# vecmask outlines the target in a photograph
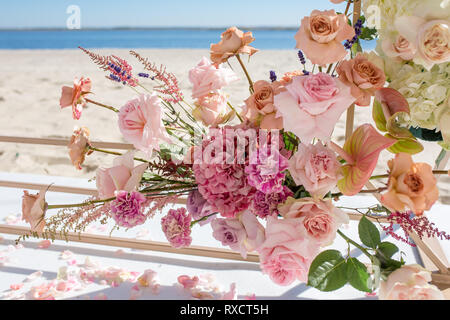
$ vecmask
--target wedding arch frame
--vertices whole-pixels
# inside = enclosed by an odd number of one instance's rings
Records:
[[[246,259],[242,258],[240,254],[231,250],[200,246],[193,246],[176,250],[167,243],[147,240],[141,240],[83,233],[69,233],[65,235],[55,235],[56,239],[78,242],[136,249],[207,257],[252,262],[259,262],[259,256],[255,253],[249,253]],[[441,289],[450,289],[450,273],[449,264],[437,238],[421,238],[414,232],[408,234],[417,246],[423,264],[426,269],[432,271],[432,283],[436,285]],[[60,146],[68,146],[68,140],[62,139],[20,137],[21,136],[0,136],[0,142],[9,143],[30,144]],[[54,192],[77,194],[95,196],[98,192],[94,189],[69,187],[65,186],[51,185],[48,190]],[[0,187],[19,188],[35,190],[40,190],[49,186],[42,184],[0,180]],[[7,234],[24,235],[30,232],[29,228],[25,227],[0,224],[0,233]],[[110,149],[129,150],[133,149],[133,145],[122,143],[92,142],[92,147]],[[346,139],[353,133],[355,114],[355,104],[347,110],[346,119],[346,128],[345,135]],[[353,7],[353,22],[357,21],[361,14],[361,0],[354,0]],[[442,169],[449,162],[450,152],[447,152],[445,157],[437,169]],[[351,220],[361,219],[360,215],[347,212]],[[376,189],[370,181],[365,186],[371,190]],[[175,203],[186,204],[186,199],[179,199]],[[373,195],[380,201],[380,194]]]

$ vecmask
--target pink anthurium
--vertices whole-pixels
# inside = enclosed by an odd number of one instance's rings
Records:
[[[392,146],[387,149],[391,152],[396,153],[403,152],[413,154],[423,151],[423,147],[406,127],[401,127],[397,122],[398,117],[402,115],[409,115],[410,113],[409,105],[407,101],[400,92],[391,88],[381,88],[375,92],[375,101],[373,107],[373,117],[378,129],[383,132],[387,132],[386,137],[394,139],[398,141]]]
[[[339,189],[344,195],[351,196],[358,193],[369,179],[376,166],[380,152],[385,149],[392,146],[396,140],[385,137],[378,133],[372,125],[368,124],[364,124],[357,128],[350,138],[346,141],[343,148],[342,148],[331,142],[330,147],[340,155],[347,162],[342,167],[343,178],[337,183]]]

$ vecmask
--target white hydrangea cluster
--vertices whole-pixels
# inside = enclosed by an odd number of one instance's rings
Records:
[[[431,130],[436,129],[440,130],[440,117],[443,112],[448,111],[447,101],[450,95],[450,63],[435,65],[429,72],[421,66],[409,63],[401,66],[396,73],[395,76],[389,75],[392,80],[389,86],[397,90],[404,95],[410,106],[410,119],[403,119],[407,125],[429,129]],[[389,70],[388,65],[384,69]],[[399,62],[389,61],[397,64]]]

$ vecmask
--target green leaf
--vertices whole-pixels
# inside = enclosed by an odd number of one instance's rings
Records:
[[[378,245],[379,245],[381,241],[380,237],[380,233],[376,226],[371,222],[364,216],[363,216],[360,221],[358,226],[358,230],[359,236],[363,244],[371,248],[376,249]]]
[[[308,276],[308,285],[317,289],[325,292],[337,290],[347,283],[347,278],[346,263],[340,252],[336,250],[327,250],[318,255],[311,264]]]
[[[378,245],[377,252],[381,252],[381,253],[386,259],[390,259],[393,255],[399,251],[399,248],[395,245],[393,243],[387,242],[382,242]]]
[[[356,289],[365,292],[372,292],[371,288],[372,286],[372,282],[369,274],[365,265],[363,264],[355,258],[349,258],[347,261],[347,278],[349,283]]]

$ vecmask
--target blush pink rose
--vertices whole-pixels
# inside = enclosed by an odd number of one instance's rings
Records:
[[[352,95],[357,99],[355,103],[360,106],[370,106],[371,98],[374,95],[376,90],[381,88],[385,85],[386,77],[383,70],[378,67],[362,54],[358,52],[358,55],[353,59],[342,61],[336,69],[339,75],[339,80],[351,88]]]
[[[85,78],[81,77],[79,80],[75,78],[73,87],[63,86],[61,95],[60,100],[60,107],[63,108],[71,106],[73,114],[73,119],[78,120],[80,119],[83,108],[86,104],[86,102],[84,99],[84,95],[90,93],[91,87],[91,81],[89,78]]]
[[[322,198],[324,196],[335,186],[340,177],[339,171],[341,167],[334,151],[326,147],[320,142],[315,145],[311,145],[299,144],[298,151],[293,155],[289,161],[289,172],[297,185],[303,185],[308,192],[314,197]]]
[[[382,42],[382,48],[384,53],[389,57],[394,58],[398,57],[404,60],[412,60],[416,54],[417,50],[413,43],[409,42],[407,39],[400,35],[398,35],[395,41],[388,39],[384,39]]]
[[[196,106],[192,113],[192,114],[197,120],[202,122],[205,126],[211,127],[215,127],[224,122],[225,122],[234,116],[234,111],[228,112],[227,114],[227,97],[223,93],[219,92],[220,93],[211,93],[206,95],[199,98],[195,104]]]
[[[28,191],[24,190],[24,194],[22,198],[22,220],[23,220],[29,223],[31,227],[31,231],[36,232],[43,232],[45,225],[45,221],[44,219],[47,208],[47,204],[45,198],[46,190],[42,190],[36,194],[29,194]]]
[[[286,219],[299,219],[306,231],[306,234],[322,246],[330,245],[334,241],[337,231],[340,226],[349,222],[348,215],[341,210],[334,207],[330,199],[322,200],[318,200],[309,198],[295,199],[290,196],[283,205],[280,205],[278,209],[281,215]]]
[[[216,240],[221,241],[222,245],[228,246],[233,250],[241,253],[242,257],[247,258],[247,253],[258,249],[265,239],[265,231],[263,226],[258,221],[255,215],[249,211],[246,211],[235,218],[229,218],[225,219],[219,218],[214,219],[211,223],[213,231],[213,236]]]
[[[432,280],[430,272],[418,265],[406,265],[392,272],[388,277],[386,281],[382,281],[380,285],[379,296],[379,300],[445,300],[443,293],[435,286],[428,283]]]
[[[400,34],[410,42],[417,48],[417,53],[414,57],[414,62],[422,65],[429,70],[436,64],[446,63],[450,61],[450,22],[447,20],[426,20],[426,19],[414,16],[401,16],[396,19],[395,26]]]
[[[291,284],[296,280],[306,283],[309,268],[313,260],[319,251],[319,243],[307,235],[301,219],[279,219],[275,217],[267,216],[266,239],[258,250],[260,257],[260,266],[264,274],[268,274],[272,281],[280,285],[286,286]]]
[[[170,143],[170,141],[165,134],[165,129],[162,120],[161,103],[160,99],[156,94],[148,95],[141,94],[138,98],[132,99],[119,109],[119,117],[118,122],[119,128],[126,141],[130,142],[138,149],[150,155],[153,149],[159,150],[159,144],[161,140]]]
[[[97,169],[96,177],[96,181],[98,192],[98,196],[102,199],[110,198],[115,196],[115,191],[122,190],[129,192],[136,190],[139,185],[143,174],[149,165],[146,163],[134,167],[134,152],[130,151],[125,154],[125,155],[118,157],[114,160],[113,167],[107,169],[103,168]]]
[[[352,26],[347,23],[347,18],[342,14],[338,14],[333,10],[323,11],[313,10],[310,16],[302,19],[300,28],[294,37],[297,42],[296,47],[304,52],[307,57],[312,63],[322,66],[342,60],[348,54],[342,43],[343,41],[351,39],[355,36],[355,32]]]
[[[231,57],[237,54],[247,54],[251,56],[259,50],[254,48],[248,45],[255,40],[253,37],[251,32],[244,32],[235,27],[231,27],[222,33],[220,42],[216,44],[211,44],[210,49],[211,56],[211,60],[214,64],[218,65],[227,61]]]
[[[222,88],[239,79],[235,73],[230,68],[226,68],[222,66],[216,66],[209,61],[206,57],[203,57],[197,66],[193,68],[189,72],[189,79],[193,86],[192,92],[192,96],[194,99],[202,97],[207,95],[211,93],[216,93]]]
[[[68,145],[69,152],[69,156],[73,165],[74,165],[76,169],[80,170],[82,169],[81,165],[85,160],[85,156],[90,154],[94,151],[88,148],[91,146],[89,139],[89,129],[85,127],[80,127],[82,128],[75,127],[72,135]]]
[[[351,95],[350,88],[338,80],[325,73],[318,73],[305,76],[299,76],[293,77],[291,82],[285,85],[286,90],[280,93],[274,97],[274,104],[277,110],[277,117],[282,117],[284,130],[293,132],[304,144],[309,144],[312,140],[315,137],[324,141],[328,141],[337,122],[342,114],[356,99]]]

